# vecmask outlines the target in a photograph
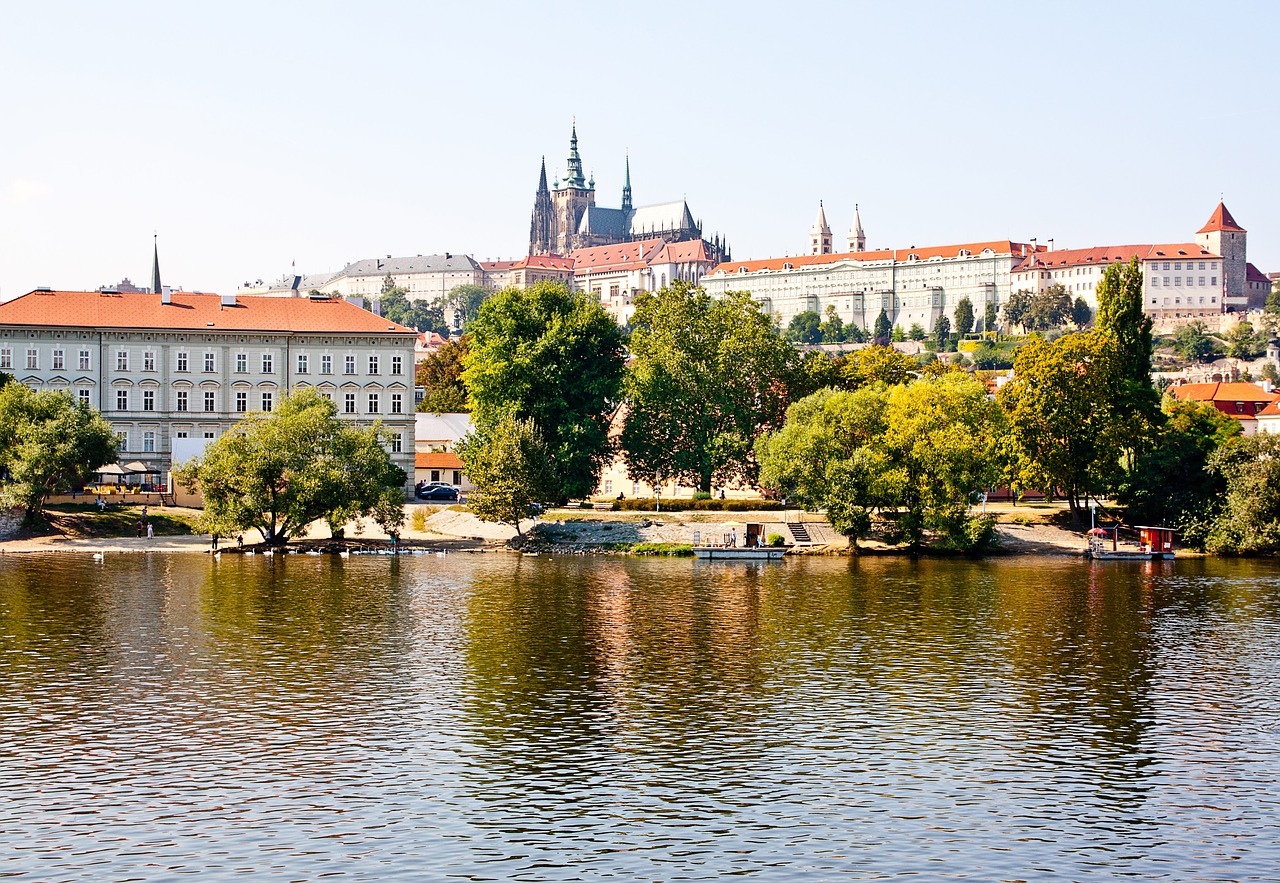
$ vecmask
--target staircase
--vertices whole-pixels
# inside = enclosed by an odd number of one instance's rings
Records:
[[[791,535],[793,544],[796,545],[803,545],[812,544],[812,539],[805,525],[801,522],[788,522],[787,527]]]

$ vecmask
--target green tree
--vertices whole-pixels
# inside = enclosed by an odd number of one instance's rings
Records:
[[[454,317],[455,330],[464,331],[478,317],[480,309],[486,299],[490,296],[491,292],[480,285],[468,284],[454,287],[444,299],[444,306],[452,308],[455,312]]]
[[[1004,352],[988,341],[982,341],[969,355],[975,367],[982,370],[996,370],[1012,368],[1013,363],[1012,356]]]
[[[834,305],[828,305],[825,311],[825,317],[820,329],[822,343],[841,343],[844,339],[844,325],[843,321],[836,311]]]
[[[891,331],[891,342],[904,342],[907,338],[906,334],[899,325],[894,325]]]
[[[840,369],[840,374],[845,386],[855,389],[877,383],[892,385],[904,383],[913,378],[917,366],[914,359],[891,347],[872,344],[847,355]]]
[[[1018,326],[1026,330],[1031,317],[1034,297],[1030,291],[1023,289],[1012,293],[1004,307],[1005,322],[1010,326]]]
[[[1190,546],[1203,543],[1210,507],[1225,491],[1225,480],[1209,468],[1209,459],[1219,447],[1237,442],[1241,435],[1241,423],[1216,409],[1210,403],[1180,402],[1167,395],[1161,404],[1165,419],[1155,435],[1152,445],[1137,457],[1133,468],[1119,482],[1116,496],[1125,507],[1128,520],[1132,523],[1172,526],[1182,531],[1182,540]]]
[[[1159,399],[1151,381],[1152,321],[1143,311],[1143,276],[1136,255],[1129,263],[1112,263],[1105,270],[1096,287],[1098,306],[1095,326],[1098,331],[1111,337],[1117,345],[1121,380],[1124,385],[1123,397],[1129,407],[1143,419],[1149,420],[1158,417]]]
[[[380,314],[390,321],[410,327],[420,332],[447,335],[449,330],[440,307],[421,300],[410,300],[405,290],[395,286],[390,276],[384,282],[379,301]]]
[[[1280,551],[1280,434],[1259,434],[1218,448],[1210,458],[1210,469],[1225,482],[1226,491],[1210,527],[1205,545],[1209,551],[1224,554],[1273,554]]]
[[[844,363],[843,359],[834,358],[823,351],[815,349],[805,353],[794,366],[788,385],[792,400],[809,395],[823,388],[840,386],[841,380],[841,369]]]
[[[1077,297],[1073,305],[1072,305],[1070,318],[1072,323],[1078,331],[1083,331],[1093,318],[1093,313],[1087,301],[1082,297]]]
[[[464,336],[456,340],[450,340],[417,365],[415,373],[417,385],[424,389],[424,397],[417,407],[418,412],[435,413],[455,413],[468,411],[467,390],[462,378],[469,337]]]
[[[1062,327],[1068,322],[1072,314],[1072,301],[1066,288],[1060,283],[1054,283],[1045,289],[1032,295],[1029,312],[1023,323],[1029,330],[1046,331]]]
[[[882,344],[888,341],[891,328],[891,323],[886,311],[882,308],[874,323],[872,334],[872,340],[878,344]]]
[[[1199,362],[1207,360],[1214,352],[1215,348],[1214,343],[1207,332],[1207,328],[1204,322],[1199,320],[1194,320],[1178,329],[1175,336],[1175,348],[1180,356],[1188,361]]]
[[[846,342],[857,343],[864,343],[868,341],[868,335],[866,331],[861,328],[855,323],[849,323],[845,328],[844,338]]]
[[[1253,326],[1248,320],[1242,319],[1227,333],[1226,338],[1228,344],[1226,353],[1227,357],[1249,360],[1257,358],[1265,345],[1265,341],[1259,341]]]
[[[956,332],[962,336],[969,334],[973,329],[975,316],[972,301],[967,297],[963,297],[956,305],[954,312],[954,323]]]
[[[42,520],[45,501],[51,496],[65,492],[83,483],[102,466],[116,460],[118,443],[110,424],[97,412],[76,400],[66,391],[43,390],[36,393],[22,383],[4,382],[0,384],[0,475],[8,475],[1,496],[8,504],[24,507],[26,524],[34,525]]]
[[[333,528],[352,518],[370,515],[397,493],[403,506],[405,473],[392,463],[386,449],[390,438],[380,422],[363,428],[337,418],[335,404],[312,389],[301,389],[283,398],[278,407],[270,413],[251,412],[205,449],[202,455],[176,471],[176,481],[202,494],[206,506],[200,521],[206,531],[230,535],[250,529],[258,530],[267,544],[282,545],[313,522],[324,519]]]
[[[912,323],[907,333],[908,340],[917,341],[924,341],[927,336],[922,326],[918,323]]]
[[[1018,350],[1014,362],[1014,377],[997,395],[1008,416],[1009,444],[1013,457],[1011,478],[1013,487],[1058,491],[1068,500],[1073,521],[1079,522],[1085,499],[1106,489],[1118,473],[1121,447],[1128,441],[1118,391],[1123,363],[1114,340],[1095,331],[1068,335],[1052,343],[1034,338]]]
[[[625,388],[628,411],[621,438],[629,474],[661,482],[675,480],[709,493],[713,485],[753,481],[757,472],[751,445],[762,431],[781,424],[790,395],[788,379],[794,375],[797,358],[794,348],[773,332],[770,322],[747,293],[731,293],[714,300],[703,289],[678,281],[657,293],[638,296],[630,347],[633,359],[627,373]]]
[[[519,419],[532,419],[543,435],[556,490],[548,498],[554,502],[585,497],[594,492],[601,469],[612,458],[613,446],[609,436],[610,420],[616,408],[623,370],[622,333],[616,323],[589,294],[569,291],[562,283],[540,282],[526,290],[499,291],[485,301],[470,328],[471,337],[462,375],[476,425],[487,430],[509,414]]]
[[[1280,283],[1273,282],[1271,290],[1268,294],[1265,303],[1265,312],[1274,315],[1280,315]]]
[[[821,318],[816,311],[807,310],[796,314],[789,323],[786,334],[787,339],[797,343],[808,344],[815,344],[820,342],[822,338],[821,323]]]
[[[468,499],[469,510],[483,520],[509,524],[522,536],[520,521],[531,514],[533,504],[554,499],[559,492],[559,479],[550,467],[550,452],[542,434],[532,419],[519,419],[508,412],[490,425],[478,426],[458,443],[455,450],[466,466],[467,474],[477,489]]]
[[[951,347],[951,329],[950,320],[945,316],[941,316],[935,322],[934,335],[935,348],[940,352],[948,351]]]
[[[997,330],[998,320],[997,308],[994,303],[988,302],[985,307],[984,316],[984,323],[982,329],[984,333]]]

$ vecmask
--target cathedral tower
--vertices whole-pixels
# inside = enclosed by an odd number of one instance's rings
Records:
[[[531,255],[552,253],[555,238],[554,221],[554,210],[547,181],[544,155],[542,162],[539,183],[532,215],[529,251]]]
[[[629,158],[629,154],[626,158],[625,169],[625,182],[622,193],[622,199],[621,210],[625,213],[629,213],[633,209],[632,198],[632,191],[630,179]]]
[[[820,201],[818,213],[813,227],[810,232],[811,248],[811,254],[816,255],[832,254],[832,234],[827,222],[822,202]]]
[[[594,182],[586,182],[583,170],[583,165],[578,149],[575,123],[572,130],[565,181],[556,181],[552,189],[552,199],[554,206],[554,253],[566,255],[579,246],[576,239],[581,220],[588,208],[595,205],[595,195]]]
[[[856,203],[855,205],[855,217],[853,225],[847,237],[847,251],[853,253],[866,251],[866,238],[861,224],[859,211]]]

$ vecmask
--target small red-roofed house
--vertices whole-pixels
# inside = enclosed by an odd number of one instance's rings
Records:
[[[1259,431],[1258,417],[1269,405],[1273,406],[1280,395],[1266,391],[1256,384],[1243,382],[1222,382],[1218,383],[1191,383],[1172,386],[1167,391],[1179,401],[1209,402],[1218,410],[1235,418],[1241,422],[1244,435],[1249,436]]]
[[[1255,417],[1257,424],[1257,432],[1261,434],[1280,434],[1280,397],[1265,406]]]

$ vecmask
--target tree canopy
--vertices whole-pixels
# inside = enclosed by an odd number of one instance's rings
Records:
[[[468,508],[482,520],[511,524],[521,536],[520,520],[529,517],[533,505],[553,498],[558,490],[556,480],[550,469],[550,456],[543,434],[531,419],[520,419],[507,413],[494,424],[479,426],[458,443],[455,450],[466,466],[467,474],[478,489],[468,499]]]
[[[382,521],[394,504],[403,507],[406,474],[392,463],[386,449],[389,440],[380,423],[363,427],[338,419],[335,404],[312,389],[301,389],[285,397],[271,413],[251,412],[206,448],[201,456],[176,470],[177,481],[201,493],[206,505],[200,522],[207,532],[229,535],[256,528],[267,544],[281,545],[317,520],[325,520],[333,527],[355,517],[379,514]]]
[[[954,312],[954,324],[956,332],[962,336],[969,334],[973,330],[975,318],[972,301],[967,297],[963,297],[956,305]]]
[[[1152,320],[1143,311],[1143,275],[1136,255],[1129,263],[1114,263],[1106,267],[1095,289],[1098,303],[1095,327],[1101,333],[1109,336],[1115,341],[1119,363],[1119,380],[1123,385],[1122,396],[1126,407],[1145,420],[1158,418],[1159,398],[1152,384],[1151,373],[1152,341]]]
[[[757,472],[751,446],[762,430],[781,425],[798,359],[793,348],[772,331],[770,320],[748,294],[731,292],[714,300],[703,289],[677,281],[662,291],[637,297],[630,348],[634,359],[627,373],[625,387],[628,411],[621,440],[630,475],[660,482],[672,480],[709,492],[714,484],[753,481]]]
[[[444,299],[443,306],[452,308],[454,312],[454,324],[456,330],[463,331],[478,317],[481,306],[492,292],[480,285],[468,284],[454,287]]]
[[[34,391],[20,382],[2,382],[0,386],[0,473],[9,476],[2,495],[5,502],[25,508],[25,523],[34,524],[41,520],[45,501],[50,497],[84,483],[101,467],[116,460],[118,441],[110,424],[96,411],[76,401],[68,392],[51,390]]]
[[[464,412],[468,410],[466,387],[462,379],[465,358],[468,351],[468,336],[447,342],[417,365],[415,373],[417,385],[424,389],[424,397],[417,407],[417,411],[431,413],[449,413]]]
[[[440,306],[424,300],[410,300],[405,289],[395,286],[393,278],[389,274],[384,281],[379,300],[380,314],[390,321],[413,328],[420,332],[435,332],[447,337],[449,331]]]
[[[822,337],[821,325],[822,321],[817,311],[807,310],[798,313],[793,317],[788,325],[786,333],[787,339],[798,343],[809,344],[821,343]]]
[[[1217,508],[1204,545],[1209,551],[1226,554],[1272,554],[1280,552],[1280,434],[1259,434],[1217,448],[1209,460],[1210,469],[1225,483],[1225,496]]]
[[[1198,362],[1205,361],[1213,355],[1216,349],[1213,339],[1208,335],[1205,323],[1199,320],[1194,320],[1178,329],[1175,335],[1175,349],[1181,357],[1189,361]]]
[[[585,497],[594,492],[601,469],[610,459],[614,448],[609,437],[609,422],[617,405],[623,370],[622,331],[599,303],[585,293],[569,291],[562,283],[540,282],[526,290],[507,289],[486,299],[470,328],[471,338],[462,373],[477,428],[493,428],[506,416],[531,420],[544,438],[554,481],[549,500],[556,502]]]
[[[844,358],[840,370],[842,385],[854,389],[878,382],[890,385],[905,383],[914,377],[917,365],[914,359],[891,347],[873,344],[855,351]]]

